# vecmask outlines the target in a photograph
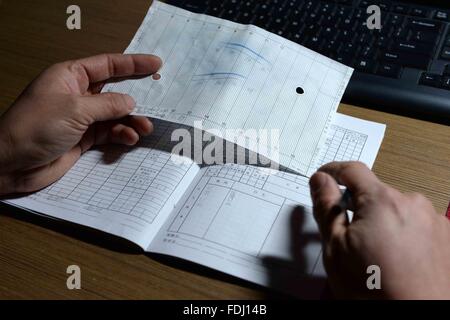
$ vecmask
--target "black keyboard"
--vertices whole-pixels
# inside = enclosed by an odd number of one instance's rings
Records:
[[[343,102],[443,123],[450,124],[450,10],[441,9],[406,2],[351,0],[331,0],[327,1],[309,0],[173,0],[166,2],[197,13],[203,13],[244,24],[253,24],[291,40],[356,69],[344,96]],[[381,30],[370,30],[366,24],[368,16],[365,9],[372,4],[377,4],[381,9]]]

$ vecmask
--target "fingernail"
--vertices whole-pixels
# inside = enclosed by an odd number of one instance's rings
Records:
[[[128,95],[124,95],[125,100],[128,107],[132,110],[135,106],[135,101],[132,97]]]
[[[326,178],[324,174],[320,173],[315,173],[310,179],[309,181],[311,193],[314,194],[318,192],[323,186],[326,182]]]

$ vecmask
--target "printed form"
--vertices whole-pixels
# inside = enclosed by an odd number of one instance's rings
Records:
[[[162,78],[156,81],[150,77],[107,84],[103,90],[130,94],[137,102],[136,114],[149,116],[196,127],[208,131],[218,129],[227,140],[243,146],[303,175],[311,175],[317,163],[319,151],[327,136],[327,131],[352,73],[352,69],[295,43],[252,25],[243,25],[206,15],[196,14],[155,0],[125,53],[150,53],[160,56],[165,63],[160,71]],[[279,146],[266,145],[258,147],[258,142],[253,135],[246,133],[247,129],[274,129],[279,131]],[[242,130],[239,134],[231,137],[226,135],[225,129]],[[279,162],[270,155],[279,154]]]
[[[305,281],[318,281],[324,277],[318,231],[312,216],[307,177],[284,172],[263,170],[257,167],[233,164],[217,165],[201,168],[194,162],[186,161],[174,163],[169,149],[171,132],[179,126],[170,122],[155,120],[155,134],[145,138],[137,147],[110,146],[86,152],[71,170],[56,183],[34,194],[6,202],[19,207],[91,227],[123,237],[134,242],[147,251],[171,255],[198,263],[262,285],[274,287],[297,295],[299,288],[306,288]],[[385,126],[375,123],[337,114],[331,126],[319,160],[319,164],[335,160],[360,160],[372,167],[384,135]]]

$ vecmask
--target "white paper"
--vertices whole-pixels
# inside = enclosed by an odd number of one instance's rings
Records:
[[[331,126],[325,143],[319,155],[318,166],[314,169],[317,170],[321,165],[335,161],[360,161],[364,163],[370,168],[373,166],[384,136],[386,125],[361,119],[356,118],[342,114],[336,113],[335,117]]]
[[[99,150],[88,150],[61,179],[52,185],[34,194],[21,198],[8,200],[7,203],[58,218],[94,228],[128,239],[145,249],[148,245],[192,180],[199,171],[199,167],[187,158],[175,164],[172,160],[170,152],[164,150],[170,138],[170,133],[173,128],[169,124],[160,122],[150,137],[145,138],[137,147],[108,146]]]
[[[170,152],[166,150],[170,139],[170,134],[177,125],[155,120],[155,133],[135,148],[130,149],[111,146],[102,151],[98,150],[88,151],[64,177],[51,186],[32,195],[6,202],[26,209],[95,228],[123,237],[136,243],[148,251],[163,253],[193,261],[262,285],[274,287],[293,294],[310,297],[317,294],[325,274],[321,259],[321,248],[316,225],[311,214],[311,203],[307,177],[283,172],[268,173],[252,166],[226,164],[200,169],[192,162],[174,164],[169,160]],[[319,159],[321,163],[336,160],[361,160],[371,167],[376,157],[384,134],[385,126],[343,115],[337,114]],[[293,213],[296,206],[302,206],[305,211]]]
[[[302,174],[309,175],[316,164],[319,150],[327,136],[327,131],[352,73],[352,69],[290,41],[252,25],[243,25],[209,16],[192,13],[154,0],[148,13],[126,52],[131,53],[151,53],[160,56],[165,63],[160,72],[162,78],[156,82],[151,77],[124,81],[107,85],[104,90],[131,94],[137,102],[136,113],[197,127],[213,133],[218,130],[228,139]],[[277,129],[281,140],[278,146],[269,143],[259,145],[254,136],[247,131],[251,130],[268,129]],[[243,130],[239,137],[226,137],[226,129]],[[304,90],[304,94],[295,93],[298,86]]]
[[[301,297],[319,297],[325,275],[321,254],[321,247],[317,226],[312,215],[312,206],[307,178],[303,176],[274,171],[269,174],[257,167],[231,164],[202,169],[150,246],[148,251],[172,255],[202,264],[259,284],[276,288]],[[383,139],[385,125],[375,123],[337,114],[326,143],[327,147],[321,155],[321,162],[352,160],[364,161],[371,168]],[[299,205],[303,208],[295,210]]]
[[[256,167],[231,164],[203,168],[178,205],[150,246],[147,251],[167,254],[193,261],[264,286],[269,286],[295,294],[313,279],[320,285],[314,287],[316,295],[322,287],[325,275],[321,260],[321,246],[315,222],[312,215],[307,177],[280,172],[271,174]],[[298,205],[304,206],[302,210],[295,212]]]

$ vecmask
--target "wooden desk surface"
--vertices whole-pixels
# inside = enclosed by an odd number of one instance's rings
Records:
[[[0,298],[182,298],[186,299],[219,298],[260,298],[281,296],[269,291],[195,265],[143,254],[131,244],[85,229],[33,217],[23,212],[0,207]],[[0,0],[0,110],[5,110],[23,89],[40,71],[54,62],[108,52],[122,52],[135,33],[149,6],[149,0],[121,1],[93,0],[76,0],[82,11],[82,30],[69,32],[66,27],[66,9],[73,1]],[[341,104],[339,112],[388,124],[386,134],[374,168],[375,173],[384,181],[405,192],[420,191],[430,198],[438,211],[443,213],[450,198],[450,131],[449,127]],[[72,264],[79,264],[82,270],[82,290],[66,290],[66,267]]]

